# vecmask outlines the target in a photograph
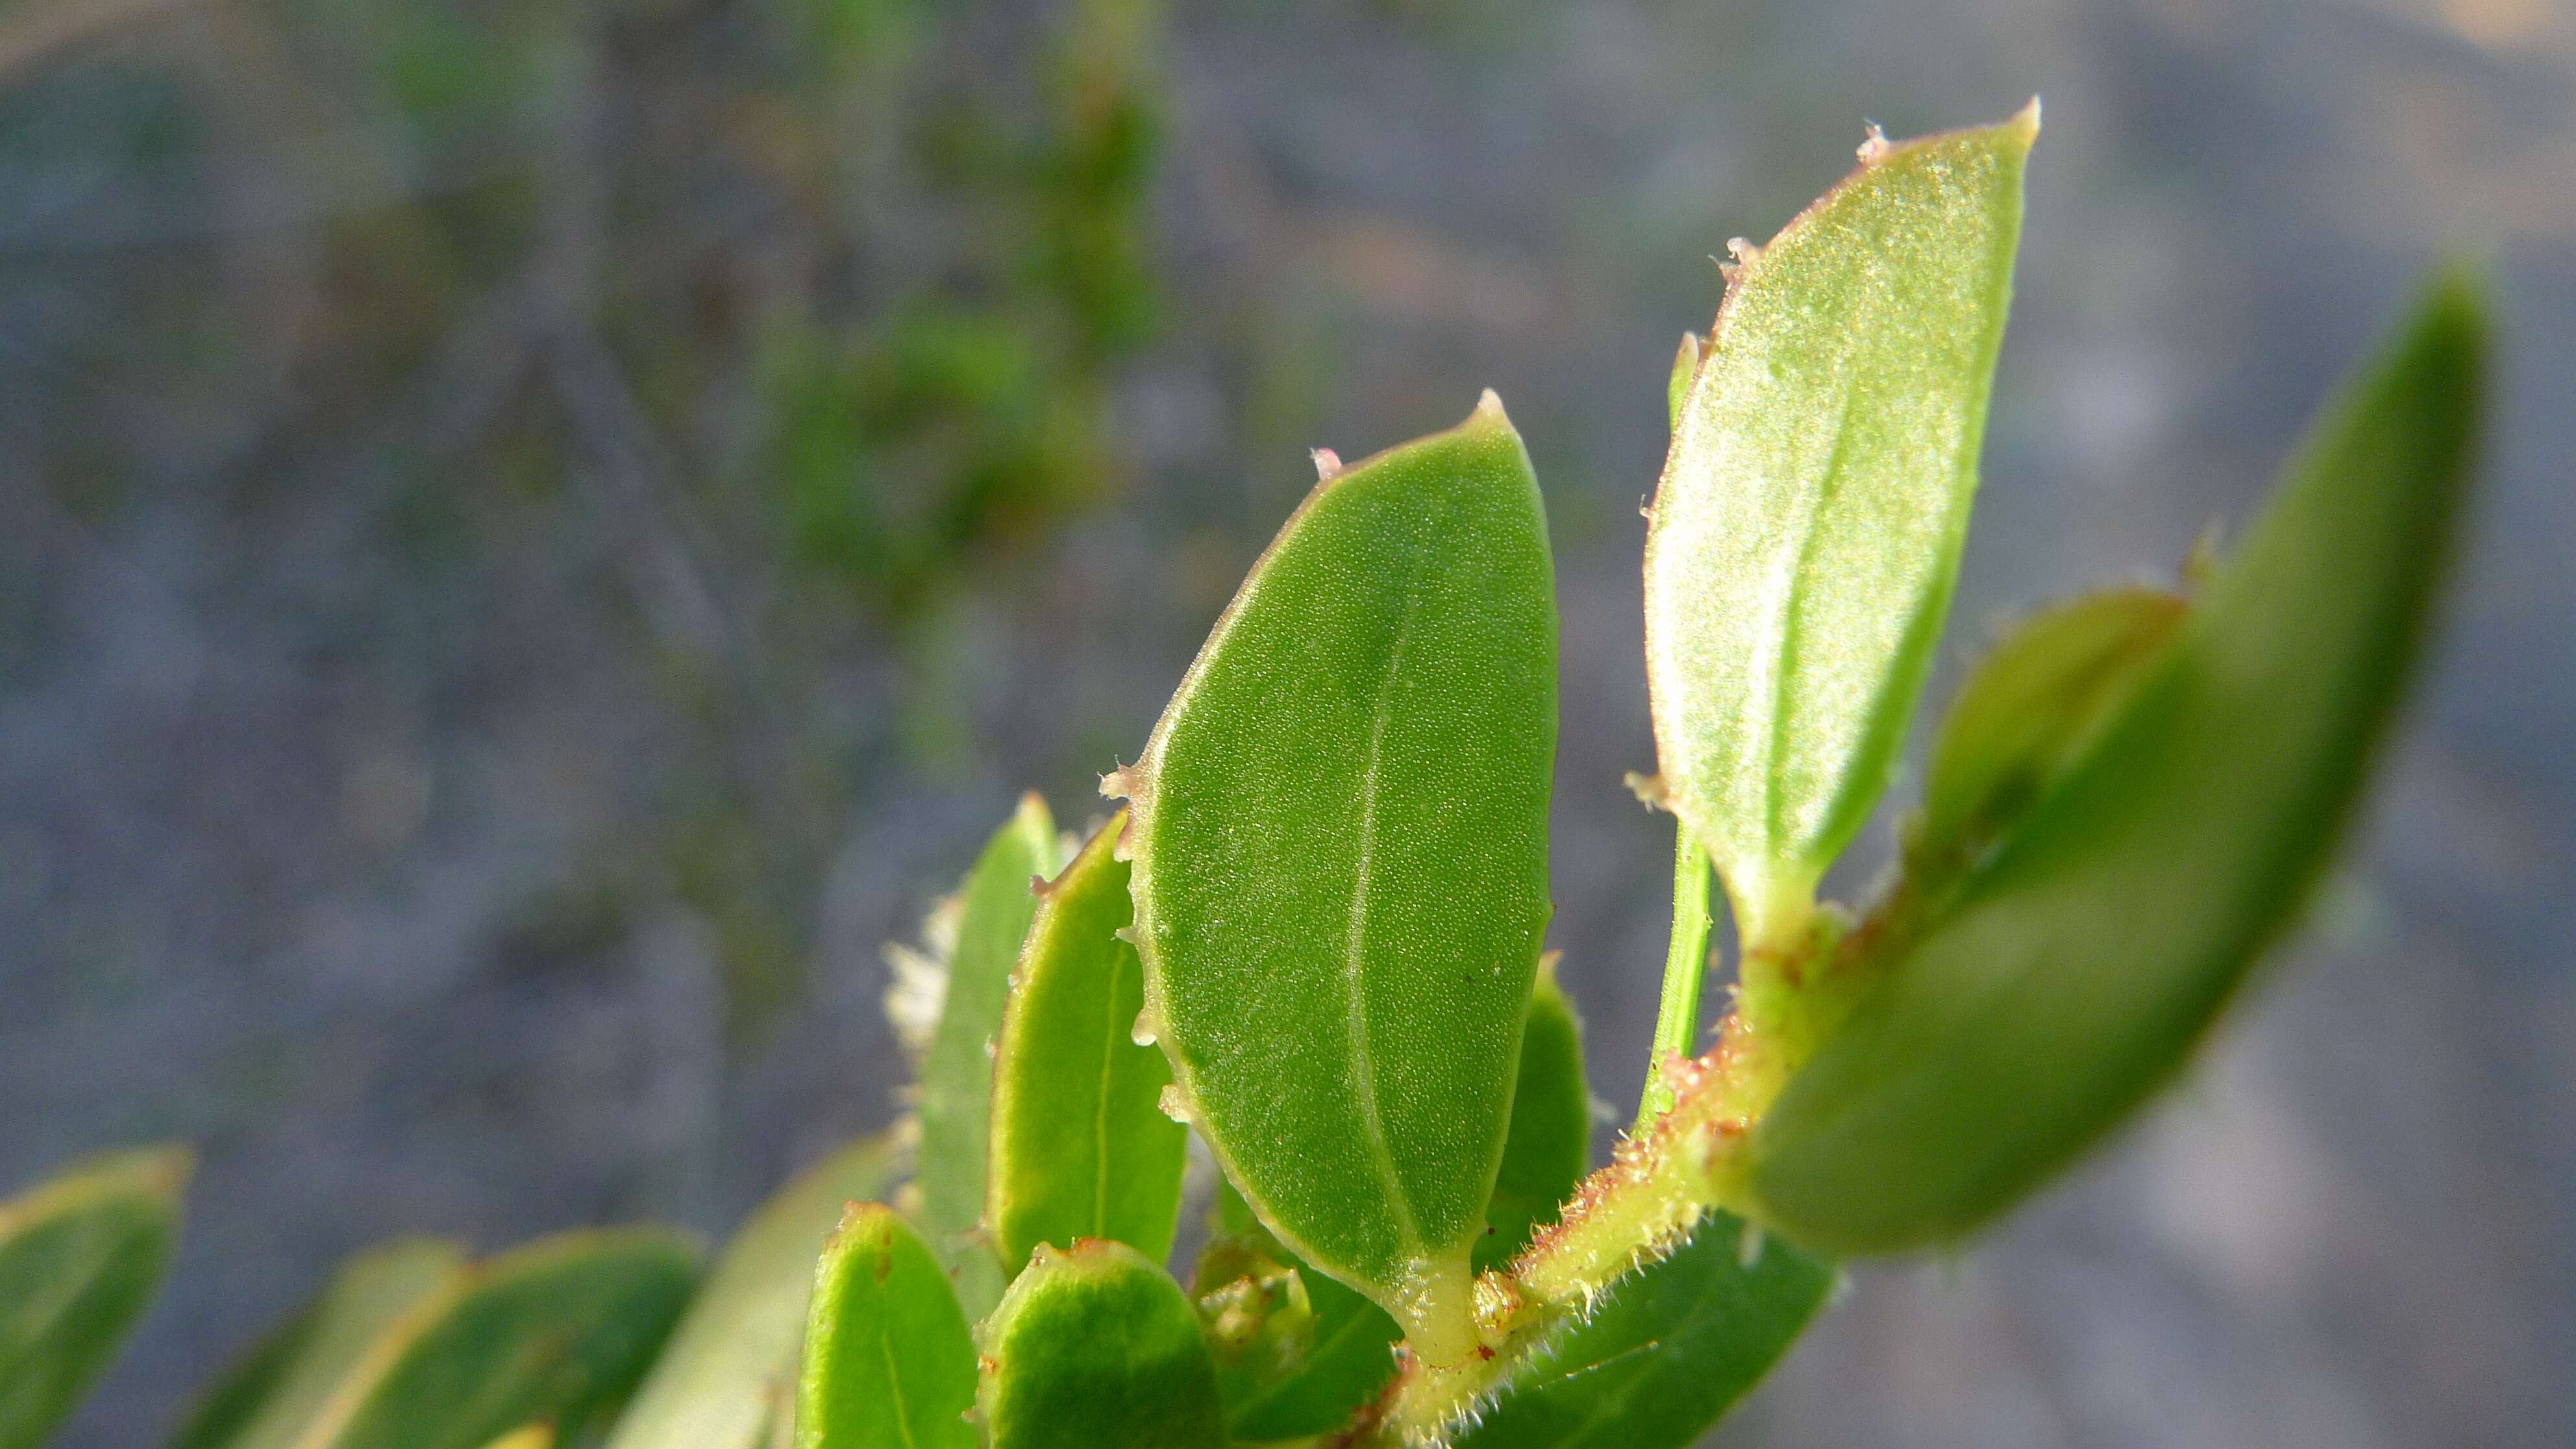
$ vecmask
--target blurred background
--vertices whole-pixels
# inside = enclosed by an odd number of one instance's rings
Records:
[[[2508,328],[2488,498],[2442,648],[2364,836],[2311,930],[2172,1100],[2035,1209],[1957,1259],[1871,1269],[1715,1443],[1742,1446],[2492,1446],[2576,1444],[2576,598],[2576,397],[2576,14],[2558,0],[1341,1],[1160,6],[1140,0],[0,0],[0,1190],[90,1148],[177,1135],[205,1150],[173,1286],[66,1445],[155,1443],[197,1385],[366,1241],[426,1230],[493,1247],[578,1222],[663,1217],[720,1233],[790,1169],[890,1116],[900,1060],[879,1014],[882,962],[1025,787],[1079,824],[1098,773],[1131,757],[1240,573],[1310,483],[1309,446],[1358,455],[1457,420],[1488,384],[1507,398],[1546,484],[1563,590],[1565,670],[1553,936],[1589,1021],[1597,1093],[1634,1101],[1667,927],[1669,832],[1619,785],[1649,764],[1636,569],[1675,338],[1711,315],[1725,238],[1767,235],[1848,167],[1866,116],[1900,136],[2048,103],[1979,516],[1935,704],[2004,615],[2091,582],[2168,572],[2209,520],[2241,521],[2305,417],[2442,254],[2486,255]],[[1837,880],[1857,894],[1888,857],[1882,825]]]

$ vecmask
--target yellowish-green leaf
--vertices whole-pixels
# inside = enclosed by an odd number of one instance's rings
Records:
[[[797,1398],[797,1449],[978,1449],[978,1437],[964,1416],[974,1407],[977,1379],[975,1344],[950,1282],[919,1235],[898,1214],[876,1204],[852,1205],[817,1265]]]
[[[1181,1102],[1261,1219],[1305,1260],[1369,1293],[1405,1325],[1417,1351],[1445,1363],[1475,1351],[1467,1266],[1502,1155],[1524,1015],[1548,912],[1546,815],[1555,741],[1556,624],[1545,517],[1522,443],[1490,396],[1463,425],[1342,470],[1331,469],[1255,567],[1166,710],[1139,763],[1112,780],[1129,795],[1138,938],[1146,966],[1150,1021],[1172,1062]]]
[[[165,1146],[113,1153],[87,1162],[0,1206],[0,1449],[33,1449],[52,1433],[109,1363],[154,1295],[168,1267],[181,1223],[181,1199],[194,1159],[185,1147]]]
[[[995,1062],[987,1225],[1007,1273],[1016,1274],[1040,1242],[1066,1248],[1082,1237],[1124,1241],[1157,1262],[1169,1256],[1177,1226],[1188,1130],[1162,1112],[1159,1097],[1172,1078],[1162,1053],[1133,1039],[1144,1000],[1141,963],[1123,934],[1132,917],[1128,865],[1114,854],[1127,818],[1123,812],[1102,828],[1044,893],[1015,974]]]
[[[608,1449],[756,1449],[775,1410],[778,1387],[795,1376],[819,1255],[849,1202],[881,1198],[890,1187],[905,1155],[893,1134],[882,1134],[847,1144],[779,1190],[746,1223],[725,1250],[608,1442]]]
[[[2435,286],[2388,351],[2327,411],[2241,550],[2086,750],[1896,961],[1886,982],[1790,1083],[1753,1138],[1755,1194],[1766,1217],[1801,1240],[1833,1250],[1885,1251],[1958,1237],[2008,1208],[2170,1078],[2264,949],[2284,928],[2354,807],[2424,635],[2468,491],[2483,388],[2486,324],[2475,288],[2456,276]]]
[[[1860,167],[1761,249],[1740,248],[1725,299],[1683,402],[1649,525],[1645,569],[1647,660],[1663,800],[1701,840],[1736,906],[1740,932],[1757,945],[1791,938],[1805,918],[1815,883],[1884,790],[1942,626],[1965,533],[2021,222],[2024,161],[2038,129],[2037,103],[2007,123],[1891,145],[1872,137]]]

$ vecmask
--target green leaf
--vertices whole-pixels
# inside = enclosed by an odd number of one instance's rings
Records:
[[[1066,1252],[1040,1248],[983,1329],[982,1350],[988,1364],[977,1400],[992,1449],[1216,1449],[1225,1439],[1215,1372],[1190,1302],[1167,1274],[1123,1243],[1088,1239]]]
[[[1060,863],[1055,828],[1044,801],[1032,792],[979,856],[962,887],[954,948],[948,960],[942,1006],[922,1064],[919,1083],[920,1144],[918,1157],[919,1225],[955,1281],[969,1316],[980,1316],[998,1297],[1003,1279],[994,1254],[974,1238],[984,1208],[994,1059],[1011,973],[1038,905],[1032,883],[1056,873]]]
[[[491,1441],[484,1449],[552,1449],[556,1439],[551,1426],[541,1423],[524,1426],[507,1432]]]
[[[607,1449],[755,1449],[775,1408],[776,1386],[795,1374],[819,1255],[849,1202],[877,1198],[892,1184],[904,1154],[890,1132],[849,1143],[776,1192],[734,1236],[609,1440]]]
[[[1254,568],[1166,710],[1138,764],[1108,782],[1133,798],[1134,891],[1150,1008],[1186,1110],[1261,1218],[1302,1258],[1377,1298],[1432,1362],[1453,1362],[1475,1349],[1467,1266],[1502,1154],[1523,1020],[1548,910],[1546,813],[1554,750],[1556,625],[1545,518],[1521,442],[1491,394],[1462,426],[1327,474]]]
[[[67,1417],[112,1358],[152,1298],[167,1270],[179,1231],[182,1194],[194,1161],[190,1150],[176,1145],[117,1152],[89,1160],[0,1206],[0,1449],[34,1449]]]
[[[2023,165],[2039,124],[2036,103],[2006,123],[1891,146],[1873,136],[1862,166],[1757,251],[1744,247],[1683,406],[1652,512],[1645,557],[1647,669],[1659,752],[1661,798],[1709,849],[1748,943],[1776,941],[1800,927],[1818,877],[1860,825],[1887,782],[1942,626],[1966,529],[2021,220]]]
[[[1452,1449],[1682,1449],[1762,1379],[1828,1296],[1835,1276],[1830,1265],[1777,1241],[1746,1245],[1742,1222],[1726,1214],[1712,1214],[1680,1248],[1617,1282],[1588,1318],[1541,1348],[1503,1387],[1475,1424],[1455,1437]]]
[[[1552,953],[1543,965],[1526,1017],[1506,1149],[1487,1210],[1488,1232],[1475,1249],[1472,1266],[1479,1272],[1500,1266],[1525,1248],[1536,1229],[1554,1221],[1559,1208],[1572,1194],[1589,1164],[1592,1123],[1590,1095],[1584,1074],[1581,1027],[1572,1004],[1554,979]]]
[[[697,1276],[697,1249],[687,1237],[666,1230],[641,1228],[565,1233],[477,1264],[461,1283],[406,1312],[376,1343],[296,1442],[299,1449],[475,1449],[532,1420],[553,1423],[572,1441],[615,1409],[642,1378],[689,1298]]]
[[[1285,1440],[1337,1429],[1380,1391],[1396,1370],[1393,1350],[1403,1332],[1387,1313],[1364,1295],[1300,1262],[1260,1224],[1232,1186],[1220,1178],[1211,1215],[1216,1236],[1200,1256],[1193,1289],[1220,1378],[1231,1437],[1240,1441]]]
[[[404,1239],[369,1249],[344,1262],[316,1299],[217,1389],[179,1440],[187,1449],[291,1449],[331,1413],[334,1400],[364,1369],[381,1366],[380,1345],[425,1304],[453,1299],[467,1279],[466,1254],[457,1244],[433,1239]],[[260,1379],[266,1382],[227,1430],[222,1423],[225,1400],[245,1400]]]
[[[1126,818],[1123,812],[1100,830],[1044,893],[1014,977],[993,1072],[992,1153],[986,1221],[1007,1273],[1016,1274],[1039,1242],[1065,1248],[1081,1237],[1126,1241],[1155,1262],[1169,1256],[1177,1228],[1188,1129],[1164,1114],[1158,1102],[1172,1075],[1162,1053],[1132,1039],[1144,1001],[1141,966],[1134,948],[1121,934],[1130,923],[1129,866],[1114,855]]]
[[[2080,762],[2039,802],[1846,1024],[1792,1081],[1753,1139],[1754,1189],[1766,1216],[1801,1240],[1834,1250],[1884,1251],[1957,1237],[2005,1210],[2167,1080],[2293,913],[2352,810],[2423,637],[2468,490],[2483,384],[2486,327],[2475,289],[2457,277],[2436,285],[2389,351],[2327,411],[2247,542]]]
[[[1906,855],[1909,875],[1918,881],[1956,871],[1982,857],[2087,749],[2188,613],[2187,601],[2166,591],[2131,587],[2098,592],[2040,611],[2025,621],[1986,657],[1955,699],[1933,747],[1921,811],[1910,826]]]
[[[979,1440],[965,1417],[975,1404],[977,1369],[974,1341],[951,1284],[924,1242],[897,1213],[873,1203],[851,1205],[817,1266],[799,1386],[795,1444],[801,1449],[977,1449]]]

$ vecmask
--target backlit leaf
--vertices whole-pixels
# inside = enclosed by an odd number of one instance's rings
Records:
[[[1684,400],[1652,512],[1645,557],[1646,640],[1662,799],[1703,841],[1737,908],[1739,928],[1756,941],[1794,929],[1821,873],[1857,829],[1886,784],[1944,620],[1966,527],[2021,221],[2023,164],[2038,127],[2037,104],[2003,125],[1863,148],[1863,165],[1759,250],[1744,249]]]
[[[1122,1243],[1090,1239],[1064,1252],[1041,1248],[983,1329],[981,1348],[987,1365],[977,1403],[992,1449],[1217,1449],[1225,1440],[1215,1372],[1189,1300],[1163,1270]]]
[[[1536,486],[1519,439],[1491,395],[1460,427],[1329,473],[1258,562],[1169,705],[1139,763],[1112,780],[1133,798],[1134,886],[1151,1021],[1172,1062],[1182,1103],[1262,1219],[1304,1259],[1376,1297],[1432,1361],[1454,1361],[1474,1349],[1467,1270],[1506,1137],[1522,1024],[1548,910],[1546,812],[1554,749],[1556,625],[1548,544]]]
[[[67,1417],[111,1360],[152,1298],[168,1268],[181,1223],[181,1197],[194,1160],[185,1147],[163,1146],[114,1153],[90,1160],[0,1205],[0,1449],[34,1449]]]
[[[2037,804],[1841,1030],[1791,1082],[1754,1137],[1754,1188],[1763,1211],[1785,1231],[1830,1250],[1883,1251],[1956,1237],[2002,1212],[2166,1081],[2292,914],[2352,810],[2422,639],[2469,484],[2482,387],[2486,329],[2475,289],[2456,277],[2437,285],[2388,352],[2328,409],[2246,542],[2080,762]]]
[[[848,1203],[884,1196],[905,1155],[890,1134],[849,1143],[776,1192],[734,1236],[609,1440],[607,1449],[755,1449],[773,1413],[778,1386],[796,1374],[818,1259]]]
[[[799,1449],[978,1449],[978,1437],[964,1416],[974,1407],[977,1379],[975,1344],[950,1282],[918,1234],[898,1214],[876,1204],[852,1205],[817,1265],[799,1386],[795,1443]]]
[[[1144,1001],[1141,965],[1134,947],[1119,934],[1130,922],[1129,866],[1114,857],[1124,813],[1102,828],[1046,890],[1021,954],[995,1060],[987,1224],[1008,1273],[1016,1274],[1039,1242],[1066,1248],[1082,1237],[1126,1241],[1155,1262],[1169,1256],[1177,1226],[1188,1130],[1160,1110],[1160,1095],[1172,1078],[1162,1053],[1133,1039]]]

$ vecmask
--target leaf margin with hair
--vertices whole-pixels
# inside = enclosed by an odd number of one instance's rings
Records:
[[[995,1060],[985,1228],[1007,1277],[1015,1277],[1039,1242],[1065,1248],[1078,1238],[1116,1238],[1158,1262],[1169,1256],[1177,1232],[1189,1130],[1163,1113],[1160,1093],[1172,1082],[1168,1061],[1156,1047],[1133,1039],[1144,1006],[1141,960],[1124,934],[1133,916],[1129,866],[1115,856],[1128,817],[1122,810],[1102,826],[1044,891],[1013,975]]]
[[[1303,1259],[1369,1293],[1405,1325],[1417,1351],[1452,1360],[1475,1350],[1466,1267],[1502,1153],[1521,1025],[1547,914],[1547,801],[1554,759],[1556,619],[1545,513],[1520,439],[1490,391],[1465,423],[1325,475],[1258,561],[1166,709],[1138,763],[1103,783],[1131,800],[1136,936],[1146,967],[1150,1025],[1172,1062],[1177,1099],[1266,1224]],[[1374,852],[1384,814],[1401,813],[1399,873]],[[1431,571],[1431,583],[1386,588],[1373,564]],[[1439,981],[1444,962],[1490,962],[1490,976]],[[1402,645],[1427,630],[1433,665],[1406,664]],[[1388,758],[1419,776],[1376,789]],[[1338,1018],[1346,1028],[1326,1039],[1313,1024]],[[1319,1173],[1318,1164],[1357,1157],[1359,1165]],[[1346,969],[1354,950],[1376,969]]]
[[[1749,947],[1779,944],[1802,927],[1816,882],[1885,789],[1940,633],[1967,525],[2020,227],[2024,163],[2039,126],[2036,100],[2009,121],[1889,145],[1874,130],[1860,166],[1759,249],[1739,249],[1717,318],[1685,392],[1650,515],[1645,560],[1648,679],[1660,768],[1654,791],[1709,850]]]
[[[940,1013],[919,1069],[916,1104],[920,1133],[912,1193],[917,1194],[916,1220],[932,1250],[950,1273],[969,1317],[979,1317],[997,1299],[1003,1283],[999,1263],[978,1232],[986,1198],[994,1045],[1001,1026],[1009,979],[1038,904],[1031,883],[1058,873],[1056,829],[1043,798],[1031,791],[983,847],[960,889],[955,941],[949,956]]]

